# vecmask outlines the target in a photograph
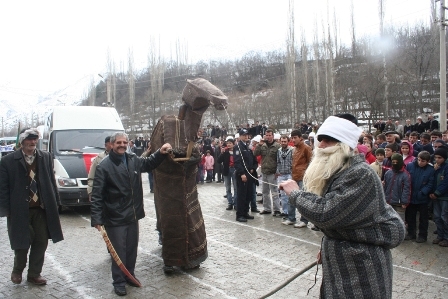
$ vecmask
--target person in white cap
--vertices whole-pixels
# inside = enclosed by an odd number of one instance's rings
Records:
[[[362,131],[356,125],[357,119],[349,114],[328,117],[317,132],[318,144],[311,162],[305,173],[302,190],[293,179],[280,184],[280,188],[288,194],[290,204],[295,205],[301,214],[320,228],[324,234],[321,251],[318,255],[318,259],[323,265],[323,276],[321,290],[321,298],[392,298],[393,267],[391,249],[403,242],[406,230],[403,222],[398,214],[386,202],[379,177],[367,163],[362,155],[354,155],[353,150]]]
[[[420,134],[426,131],[426,125],[427,124],[423,123],[422,118],[423,117],[419,116],[417,117],[417,121],[413,128],[414,130],[415,131],[419,133]]]

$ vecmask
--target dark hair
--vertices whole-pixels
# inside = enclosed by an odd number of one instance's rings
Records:
[[[291,133],[291,137],[295,136],[300,137],[302,137],[302,135],[301,131],[296,129],[297,130],[293,130]]]
[[[420,139],[430,140],[430,135],[427,133],[423,133],[420,135]]]
[[[429,134],[432,136],[436,136],[441,138],[442,137],[442,133],[440,131],[434,130]]]
[[[426,151],[421,151],[420,153],[419,151],[418,158],[420,158],[421,159],[429,162],[431,157],[430,153]]]
[[[384,140],[385,142],[386,138],[384,134],[379,134],[378,136],[377,134],[377,139]]]
[[[271,129],[267,129],[265,133],[270,133],[274,134],[273,130]]]
[[[347,113],[343,113],[341,114],[337,114],[334,116],[345,119],[355,124],[356,125],[358,125],[358,122],[356,117],[351,114]]]
[[[280,136],[280,139],[284,139],[285,137],[289,142],[289,137],[287,135],[283,134]]]
[[[411,132],[409,136],[417,136],[417,139],[419,137],[419,133],[415,131]]]
[[[394,152],[399,152],[399,148],[397,143],[388,143],[385,147],[385,148],[389,148],[390,149]]]

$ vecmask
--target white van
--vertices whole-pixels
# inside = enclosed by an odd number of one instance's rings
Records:
[[[59,106],[53,108],[46,118],[43,130],[43,136],[42,141],[38,144],[40,149],[48,151],[53,154],[54,162],[54,171],[62,206],[71,206],[90,205],[87,192],[87,177],[93,159],[101,152],[105,150],[104,145],[105,138],[115,132],[125,130],[115,108],[109,107],[79,106]]]

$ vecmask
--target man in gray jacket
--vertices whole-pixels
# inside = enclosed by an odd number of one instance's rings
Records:
[[[139,232],[138,220],[142,219],[145,215],[143,204],[143,190],[141,178],[141,173],[151,171],[162,163],[172,146],[167,143],[149,157],[138,157],[134,154],[126,152],[129,140],[127,133],[117,132],[111,136],[112,149],[109,154],[97,167],[93,185],[91,215],[91,225],[99,230],[104,225],[110,240],[121,260],[130,273],[135,277],[134,272],[137,255]],[[115,294],[122,296],[126,295],[126,282],[132,286],[137,286],[129,280],[114,261],[112,267],[112,275]]]
[[[397,246],[404,240],[405,230],[404,223],[394,209],[386,203],[381,182],[378,176],[361,155],[354,155],[353,150],[356,146],[361,131],[354,122],[358,122],[352,114],[328,117],[317,132],[317,138],[320,143],[314,152],[314,156],[305,173],[303,190],[292,180],[281,183],[280,187],[289,195],[290,204],[295,204],[300,213],[321,229],[324,234],[321,252],[319,256],[323,266],[323,277],[321,289],[321,298],[391,298],[393,274],[391,249]]]

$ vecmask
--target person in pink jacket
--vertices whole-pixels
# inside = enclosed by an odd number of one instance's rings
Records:
[[[403,157],[403,161],[405,166],[414,161],[415,157],[413,155],[413,147],[412,143],[406,140],[401,141],[400,152]]]
[[[204,167],[207,173],[206,183],[212,183],[214,164],[214,158],[209,150],[206,151],[205,162]]]

